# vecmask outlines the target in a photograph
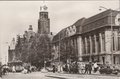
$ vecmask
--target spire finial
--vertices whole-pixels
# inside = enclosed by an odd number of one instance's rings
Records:
[[[43,0],[43,4],[45,4],[45,0]]]
[[[40,11],[47,11],[48,7],[45,5],[45,0],[43,0],[43,4],[44,5],[40,6]]]

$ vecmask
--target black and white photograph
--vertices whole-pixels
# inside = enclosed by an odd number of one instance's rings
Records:
[[[0,79],[120,79],[120,0],[34,0],[5,0],[1,0],[0,3]]]

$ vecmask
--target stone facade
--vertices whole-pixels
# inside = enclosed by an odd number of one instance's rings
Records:
[[[117,14],[118,16],[118,11],[115,11],[110,9],[108,10],[103,12],[99,14],[93,16],[89,18],[83,18],[77,21],[77,22],[70,26],[66,28],[61,30],[59,33],[54,36],[53,41],[54,48],[56,48],[55,52],[53,53],[61,52],[59,53],[63,53],[60,47],[63,41],[66,41],[70,44],[65,43],[67,42],[64,42],[64,47],[66,52],[63,54],[67,56],[65,53],[67,53],[71,51],[71,53],[69,53],[69,56],[72,56],[73,52],[74,53],[77,60],[82,61],[88,61],[86,62],[93,61],[91,62],[98,61],[100,63],[105,64],[109,63],[110,64],[120,64],[120,45],[119,41],[120,41],[119,33],[120,29],[119,31],[120,26],[115,24],[116,18]],[[66,50],[70,48],[70,51],[68,51]],[[71,59],[73,58],[71,57],[67,57]],[[63,57],[60,54],[61,58]],[[111,15],[112,12],[112,17]],[[112,31],[111,29],[112,27]],[[67,62],[67,59],[66,60]]]

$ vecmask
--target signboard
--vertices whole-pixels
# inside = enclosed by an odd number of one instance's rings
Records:
[[[71,36],[75,34],[76,34],[76,26],[75,25],[68,27],[66,30],[66,34],[67,36]]]
[[[115,18],[115,23],[116,25],[120,25],[120,14],[117,14]]]

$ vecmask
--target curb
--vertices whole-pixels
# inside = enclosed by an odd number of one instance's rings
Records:
[[[105,75],[93,74],[89,75],[83,74],[85,75],[77,74],[79,75],[75,74],[75,76],[73,73],[73,77],[71,74],[66,75],[68,74],[63,74],[63,75],[58,73],[56,74],[48,74],[44,76],[53,78],[66,79],[107,79],[105,78],[114,79],[120,79],[120,76],[110,75]]]

